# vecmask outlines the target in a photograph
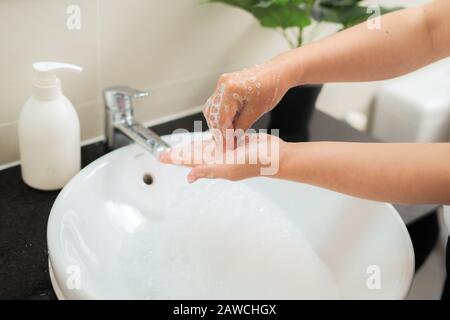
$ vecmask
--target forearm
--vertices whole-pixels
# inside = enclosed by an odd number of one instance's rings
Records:
[[[450,204],[450,144],[377,144],[325,142],[309,143],[286,144],[281,157],[281,163],[278,178],[310,184],[359,197],[380,201],[411,204],[440,203]]]
[[[365,23],[361,24],[318,42],[287,52],[279,57],[286,67],[286,76],[289,80],[290,86],[294,86],[306,83],[316,83],[362,81],[380,80],[395,77],[409,72],[440,59],[450,55],[450,18],[450,0],[438,0],[422,7],[401,10],[381,17],[381,30],[370,30]]]

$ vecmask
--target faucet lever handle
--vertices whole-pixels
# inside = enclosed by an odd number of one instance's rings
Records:
[[[116,86],[114,87],[109,87],[104,90],[104,99],[108,108],[113,109],[126,110],[131,108],[131,102],[133,98],[140,98],[147,97],[150,92],[133,89],[127,86]]]
[[[133,98],[141,98],[149,96],[149,92],[148,91],[134,90],[133,93]]]
[[[114,95],[119,96],[133,98],[140,98],[145,97],[149,95],[149,92],[130,88],[131,87],[125,86],[118,86],[116,87],[108,88],[104,91],[108,92],[112,92]]]

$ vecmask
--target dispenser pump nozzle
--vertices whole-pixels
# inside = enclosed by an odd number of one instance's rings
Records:
[[[61,95],[61,85],[60,80],[56,76],[56,72],[62,71],[66,71],[71,72],[78,74],[82,71],[81,67],[74,65],[65,63],[53,62],[38,62],[33,64],[33,67],[36,72],[36,76],[33,82],[33,97],[40,100],[50,100],[55,99]]]

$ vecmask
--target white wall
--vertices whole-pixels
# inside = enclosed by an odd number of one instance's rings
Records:
[[[83,141],[102,135],[103,111],[100,92],[106,86],[122,84],[151,91],[151,97],[138,103],[137,116],[141,121],[147,121],[193,108],[202,104],[214,88],[217,77],[223,72],[237,69],[249,64],[263,61],[288,48],[283,38],[275,31],[262,28],[250,15],[242,11],[219,4],[201,4],[201,0],[0,0],[0,165],[18,160],[17,122],[21,108],[30,93],[30,85],[33,75],[31,64],[39,60],[51,60],[64,61],[81,65],[86,69],[80,76],[61,75],[64,92],[75,105],[80,117]],[[66,26],[66,8],[74,4],[81,7],[81,30],[68,30]]]
[[[106,86],[122,84],[151,91],[151,97],[137,103],[137,117],[142,121],[148,121],[188,110],[201,105],[209,95],[221,73],[265,60],[288,48],[283,37],[273,30],[261,28],[256,20],[245,12],[219,4],[203,5],[200,0],[0,0],[0,166],[18,160],[17,122],[21,108],[30,93],[30,84],[33,76],[32,63],[39,60],[54,60],[80,64],[85,70],[80,76],[61,75],[65,93],[75,105],[80,117],[83,141],[102,135],[103,113],[101,90]],[[319,108],[339,118],[351,109],[365,112],[372,95],[378,84],[364,84],[333,84],[326,86],[319,100]],[[69,5],[78,5],[81,9],[81,30],[69,30],[66,26],[67,15],[66,10]],[[425,2],[419,0],[397,1],[382,1],[389,4],[418,3]]]

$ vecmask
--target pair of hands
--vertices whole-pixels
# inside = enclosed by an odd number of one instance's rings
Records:
[[[188,182],[192,183],[201,178],[222,178],[235,181],[260,175],[276,175],[276,172],[269,170],[264,174],[264,168],[278,166],[281,152],[285,143],[277,137],[254,133],[245,133],[258,118],[275,107],[287,91],[289,86],[283,73],[284,65],[279,58],[240,71],[222,75],[219,79],[215,90],[211,97],[206,102],[203,113],[214,138],[197,143],[176,147],[159,155],[161,162],[188,166],[192,168],[188,176]],[[207,150],[212,151],[214,155],[213,159],[204,156],[201,160],[193,158],[193,154],[203,154]],[[224,159],[236,159],[228,162]],[[217,139],[218,135],[222,139]]]
[[[182,165],[192,168],[187,178],[190,184],[202,178],[215,179],[220,178],[235,181],[262,175],[267,176],[278,176],[280,169],[280,162],[287,144],[277,137],[261,133],[247,133],[237,138],[237,147],[233,149],[227,149],[212,139],[198,139],[184,145],[173,148],[170,151],[159,154],[159,159],[162,163]]]

